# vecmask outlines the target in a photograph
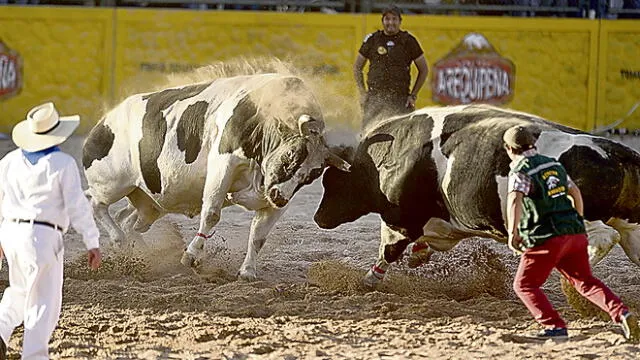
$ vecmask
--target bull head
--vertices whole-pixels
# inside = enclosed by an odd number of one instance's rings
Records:
[[[306,114],[302,114],[298,120],[298,126],[300,134],[306,138],[313,136],[320,136],[324,130],[324,122],[317,120]],[[325,166],[332,166],[344,171],[349,171],[350,164],[345,161],[338,155],[329,148],[325,149]]]

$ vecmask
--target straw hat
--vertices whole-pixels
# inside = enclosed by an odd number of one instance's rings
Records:
[[[27,119],[19,123],[13,128],[12,135],[12,139],[17,146],[29,152],[33,152],[45,149],[63,143],[75,130],[79,124],[80,119],[79,115],[60,117],[52,102],[49,102],[35,107],[28,112]]]

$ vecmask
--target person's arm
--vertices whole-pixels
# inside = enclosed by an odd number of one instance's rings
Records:
[[[79,172],[75,162],[71,161],[62,172],[61,182],[64,202],[71,224],[75,230],[81,234],[87,250],[88,262],[89,266],[93,269],[97,269],[101,263],[101,253],[99,247],[99,231],[95,223],[91,206],[84,194],[81,185]]]
[[[3,175],[7,172],[6,168],[6,164],[7,160],[6,159],[6,154],[5,157],[0,160],[0,174],[2,174],[2,178],[4,179],[5,175]],[[1,210],[2,203],[4,196],[4,191],[2,186],[0,186],[0,208]],[[0,270],[2,267],[2,261],[4,257],[4,252],[2,247],[0,244]],[[0,221],[4,221],[4,216],[5,215],[0,212]]]
[[[512,191],[508,193],[507,202],[507,230],[509,235],[508,244],[509,248],[515,252],[519,253],[523,252],[520,248],[522,241],[518,228],[522,212],[522,202],[524,195],[522,192],[516,191]]]
[[[583,201],[580,190],[575,183],[570,182],[568,186],[568,195],[572,197],[573,199],[573,203],[574,207],[578,213],[581,217],[584,217],[584,206]]]
[[[360,99],[363,100],[366,93],[366,90],[364,80],[363,69],[365,64],[367,60],[362,54],[358,53],[355,62],[353,66],[353,72]]]
[[[409,96],[407,103],[407,107],[414,108],[417,98],[418,94],[425,82],[427,78],[428,74],[428,66],[424,54],[413,60],[418,70],[418,74],[413,87]]]

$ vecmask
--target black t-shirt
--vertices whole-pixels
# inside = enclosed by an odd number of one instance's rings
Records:
[[[408,94],[410,83],[410,64],[424,53],[417,40],[410,34],[406,31],[401,31],[394,35],[387,35],[381,30],[379,30],[366,36],[359,53],[370,61],[367,83],[369,90],[373,92],[386,91]]]

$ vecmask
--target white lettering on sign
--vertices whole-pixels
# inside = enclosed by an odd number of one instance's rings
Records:
[[[0,90],[10,89],[14,90],[17,86],[17,78],[16,65],[15,61],[11,58],[3,54],[0,54]]]
[[[461,103],[481,102],[488,101],[504,97],[508,97],[511,93],[511,87],[509,73],[499,66],[480,67],[474,66],[458,65],[460,66],[449,67],[438,70],[436,91],[439,95],[458,100]]]

